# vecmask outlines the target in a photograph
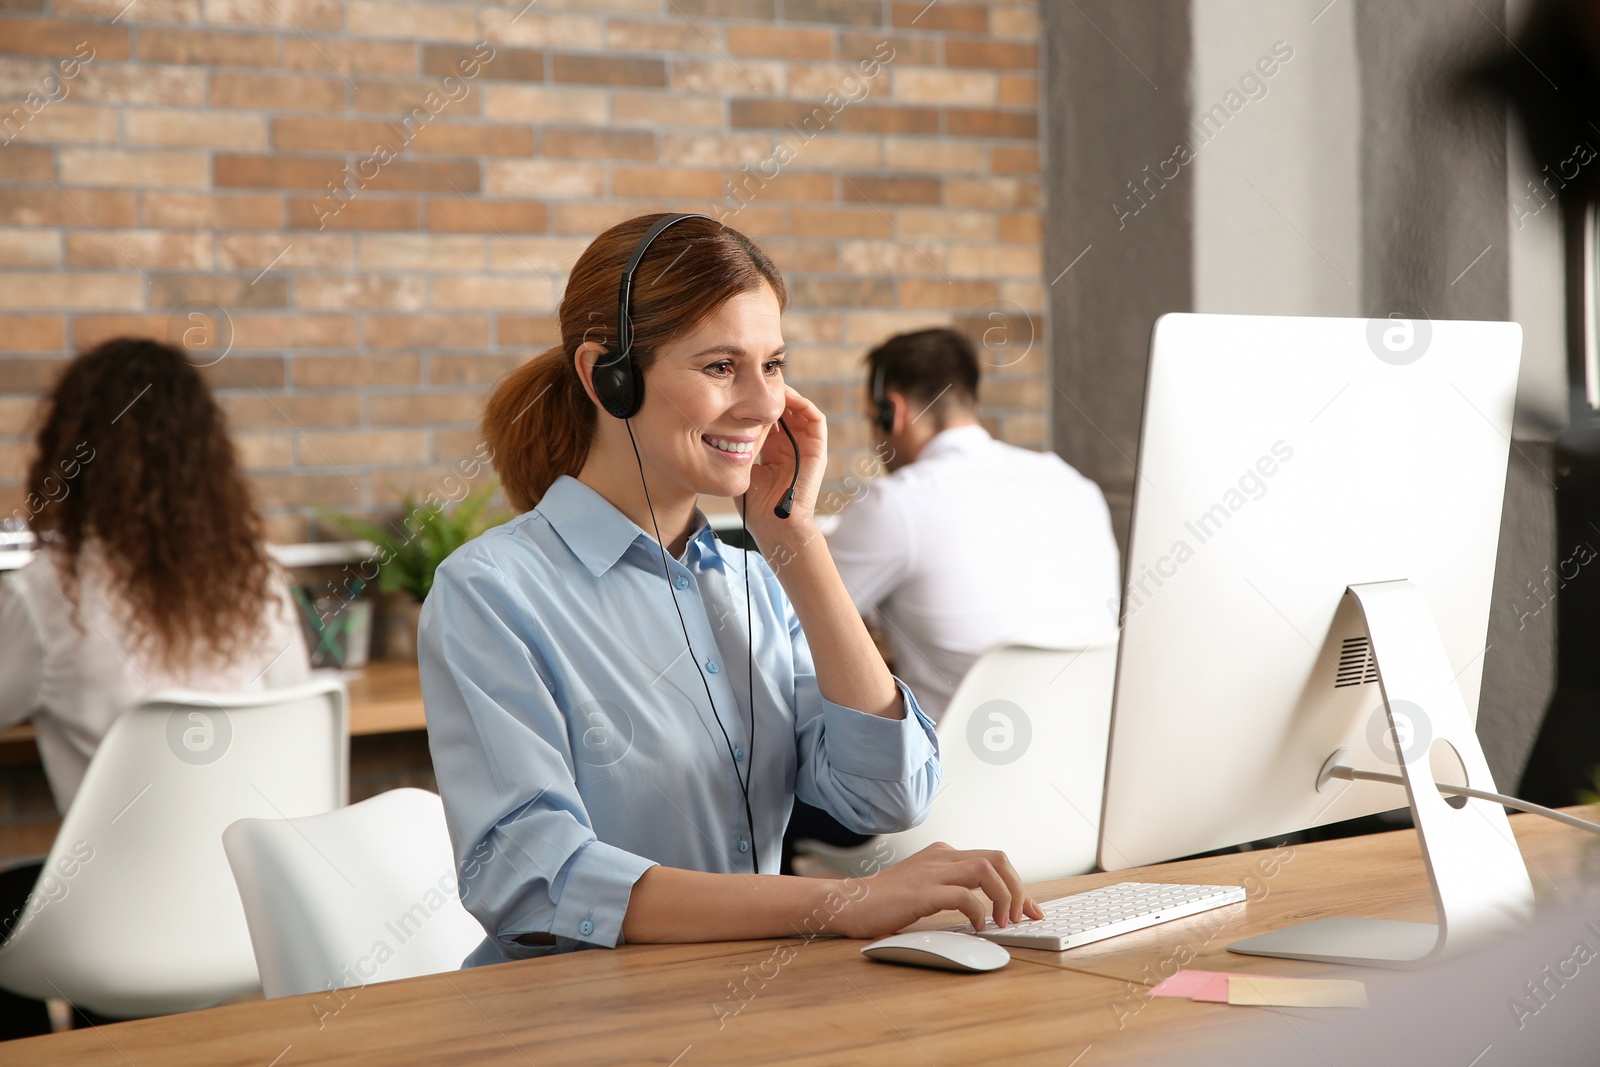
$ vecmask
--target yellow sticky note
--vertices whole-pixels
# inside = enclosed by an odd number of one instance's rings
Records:
[[[1367,1000],[1363,981],[1332,979],[1304,979],[1233,976],[1228,979],[1228,1003],[1234,1005],[1296,1007],[1367,1007]]]

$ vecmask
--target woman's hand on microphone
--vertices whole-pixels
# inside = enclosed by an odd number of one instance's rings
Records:
[[[764,547],[793,541],[795,532],[808,537],[814,524],[815,512],[827,458],[827,429],[825,416],[814,404],[791,387],[785,385],[785,407],[782,418],[795,438],[795,447],[777,424],[770,429],[752,466],[750,485],[744,499],[747,526],[757,542]],[[783,498],[795,476],[796,445],[798,449],[799,473],[789,519],[778,519],[773,511]]]
[[[827,429],[825,417],[814,404],[786,385],[782,417],[795,438],[793,445],[775,424],[768,430],[751,469],[750,482],[743,499],[747,527],[787,597],[810,646],[814,673],[821,696],[833,703],[871,715],[901,720],[908,713],[895,683],[879,657],[817,525],[815,513],[827,457]],[[775,517],[774,510],[795,477],[799,464],[792,510],[788,519]]]
[[[983,929],[991,912],[998,927],[1024,920],[1044,918],[1039,905],[1028,895],[1016,870],[1003,852],[992,850],[957,850],[942,842],[928,846],[912,856],[865,878],[848,880],[841,893],[849,902],[840,912],[833,932],[856,938],[878,938],[892,934],[921,919],[944,910],[958,910],[978,929]]]

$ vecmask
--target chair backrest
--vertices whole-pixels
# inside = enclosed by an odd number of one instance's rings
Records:
[[[1066,650],[1010,645],[997,646],[979,658],[959,685],[937,729],[945,780],[925,820],[912,830],[883,837],[870,852],[879,864],[898,861],[939,840],[958,848],[1003,849],[1026,882],[1082,874],[1095,868],[1117,649],[1116,643]]]
[[[331,677],[296,686],[234,694],[168,690],[150,695],[113,722],[91,761],[37,882],[0,953],[0,986],[33,997],[63,997],[75,1005],[110,1017],[133,1018],[206,1007],[260,988],[244,914],[222,846],[222,830],[244,816],[305,816],[341,806],[347,798],[348,758],[347,700],[343,680]]]
[[[459,903],[453,856],[440,797],[421,789],[401,788],[328,814],[289,820],[245,819],[230,826],[222,836],[244,906],[266,997],[333,990],[456,969],[485,936],[482,927]],[[336,1011],[343,1000],[334,1000],[326,1010]]]

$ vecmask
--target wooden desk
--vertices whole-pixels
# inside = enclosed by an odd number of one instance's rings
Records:
[[[0,1045],[0,1060],[41,1065],[261,1067],[335,1062],[403,1067],[468,1062],[482,1065],[781,1063],[976,1065],[999,1060],[1067,1065],[1092,1046],[1080,1067],[1140,1062],[1139,1046],[1237,1041],[1242,1020],[1259,1019],[1263,1010],[1142,997],[1146,987],[1177,965],[1241,972],[1302,976],[1375,977],[1355,968],[1227,954],[1226,942],[1294,922],[1339,913],[1428,920],[1432,913],[1414,832],[1407,831],[1268,852],[1227,856],[1057,881],[1036,887],[1042,899],[1125,880],[1233,883],[1249,887],[1250,901],[1066,953],[1014,949],[1011,965],[990,974],[964,975],[876,964],[860,956],[861,941],[796,939],[589,951],[308,996],[249,1003]],[[1574,886],[1593,839],[1579,831],[1521,814],[1511,821],[1540,895]],[[959,921],[951,912],[922,925]]]
[[[415,663],[382,660],[369,662],[358,676],[349,679],[349,723],[351,736],[426,729],[418,669]],[[0,745],[34,741],[35,734],[32,724],[25,722],[0,731]]]
[[[359,677],[351,678],[348,683],[350,732],[352,736],[426,729],[426,724],[418,668],[415,662],[380,660],[367,663]]]

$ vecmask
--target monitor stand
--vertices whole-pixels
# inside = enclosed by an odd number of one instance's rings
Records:
[[[1421,592],[1407,580],[1350,585],[1365,620],[1391,729],[1390,737],[1405,736],[1419,717],[1432,735],[1432,745],[1397,746],[1422,855],[1429,876],[1438,920],[1437,925],[1383,919],[1338,917],[1316,920],[1231,943],[1229,949],[1237,953],[1381,967],[1421,967],[1516,925],[1531,914],[1534,897],[1531,883],[1503,807],[1493,802],[1456,797],[1447,802],[1434,783],[1429,754],[1442,745],[1453,749],[1471,787],[1492,792],[1496,789],[1433,618]],[[1397,731],[1397,708],[1403,719]]]

